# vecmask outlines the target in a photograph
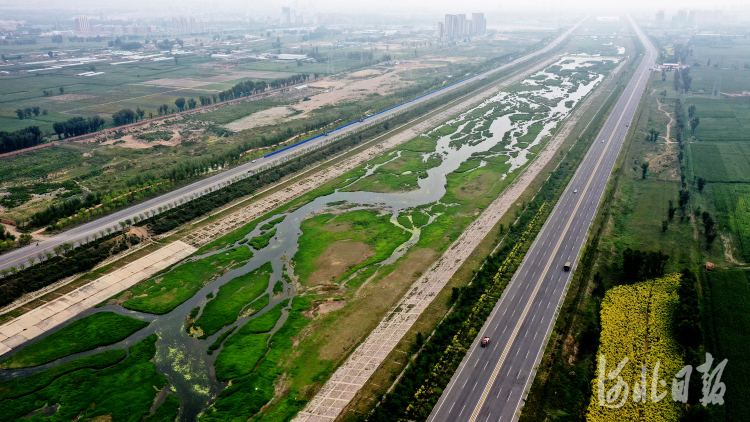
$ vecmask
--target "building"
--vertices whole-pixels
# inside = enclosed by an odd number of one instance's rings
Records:
[[[283,26],[287,26],[291,25],[291,8],[289,7],[282,7],[281,24]]]
[[[665,11],[663,10],[661,10],[657,12],[655,16],[656,22],[660,24],[664,22],[665,16]]]
[[[461,40],[467,37],[478,36],[483,36],[486,32],[486,20],[483,13],[472,13],[472,20],[467,20],[465,14],[460,14],[454,15],[450,14],[446,14],[444,23],[441,32],[440,23],[438,25],[438,37],[443,41]]]
[[[438,22],[437,25],[437,30],[436,34],[438,39],[442,40],[442,39],[444,36],[444,28],[445,30],[444,22]]]
[[[472,31],[471,36],[484,36],[486,32],[486,20],[483,13],[472,13],[472,17],[471,24]]]
[[[86,15],[80,15],[75,18],[76,27],[76,31],[79,32],[89,32],[90,30],[88,19]]]

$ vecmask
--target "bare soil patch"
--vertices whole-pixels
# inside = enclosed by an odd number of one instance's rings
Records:
[[[226,128],[233,131],[238,132],[242,130],[263,126],[282,123],[284,118],[292,114],[292,110],[286,106],[278,106],[257,112],[243,118],[236,120],[225,125]]]
[[[326,300],[324,301],[313,301],[311,308],[307,310],[303,311],[303,315],[308,318],[312,318],[332,312],[344,308],[348,302],[345,300]]]
[[[58,95],[50,97],[49,98],[53,100],[60,101],[75,101],[93,98],[97,97],[93,95],[77,94],[64,94],[62,95]]]
[[[194,88],[210,84],[213,82],[205,81],[201,81],[188,78],[163,78],[144,82],[140,83],[144,85],[155,86],[171,87],[184,88]]]
[[[181,137],[178,131],[175,130],[172,139],[168,141],[161,140],[151,141],[150,142],[139,138],[137,134],[133,135],[126,135],[118,139],[111,139],[101,143],[103,145],[113,145],[126,148],[141,149],[150,148],[156,145],[175,146],[181,142]]]
[[[353,306],[346,306],[341,316],[314,335],[323,340],[319,353],[320,359],[336,361],[342,358],[365,337],[367,336],[383,317],[406,292],[422,273],[437,259],[440,254],[430,249],[414,249],[406,255],[396,269],[388,275],[369,284],[362,294],[359,299],[350,301]]]
[[[311,274],[307,284],[312,285],[316,285],[328,282],[332,282],[356,265],[366,262],[371,257],[375,255],[375,251],[368,245],[362,242],[340,241],[329,246],[327,250],[316,260],[315,264],[318,269]]]

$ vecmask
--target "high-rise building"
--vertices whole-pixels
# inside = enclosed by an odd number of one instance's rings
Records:
[[[458,15],[445,14],[445,20],[444,37],[450,40],[454,39],[458,37]]]
[[[442,22],[438,22],[437,25],[437,34],[436,32],[437,37],[439,40],[443,38],[444,36],[444,23]]]
[[[283,26],[287,26],[291,25],[291,8],[289,7],[282,7],[281,25]]]
[[[85,15],[80,15],[75,18],[76,27],[76,31],[81,32],[86,32],[90,31],[90,29],[87,16]]]
[[[458,14],[458,23],[457,34],[456,38],[463,38],[467,36],[467,25],[466,14]]]
[[[472,28],[471,35],[474,36],[481,36],[485,35],[486,29],[486,20],[483,13],[472,13],[471,28]]]
[[[663,23],[663,22],[665,18],[665,11],[663,10],[661,10],[656,13],[655,18],[657,23]]]

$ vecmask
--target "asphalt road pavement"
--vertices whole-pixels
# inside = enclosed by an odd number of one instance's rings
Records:
[[[546,343],[546,338],[554,326],[557,310],[564,298],[567,287],[576,265],[568,273],[562,269],[566,262],[576,263],[624,140],[650,76],[657,54],[650,42],[631,19],[632,24],[645,48],[645,56],[590,149],[489,317],[430,416],[428,422],[451,421],[516,421],[526,393],[532,382]],[[480,340],[485,336],[490,336],[490,345],[485,348],[480,347]]]
[[[93,238],[94,234],[98,235],[103,230],[115,228],[119,230],[119,223],[137,216],[145,215],[146,211],[155,211],[157,215],[160,206],[164,209],[171,204],[187,202],[201,195],[208,189],[219,189],[237,178],[250,177],[256,173],[280,164],[297,156],[326,145],[354,133],[386,120],[426,101],[431,101],[444,94],[461,88],[468,84],[487,77],[492,74],[528,61],[548,52],[560,44],[572,32],[579,26],[579,22],[543,48],[486,72],[477,75],[443,89],[402,104],[393,108],[331,131],[329,135],[320,137],[269,156],[232,168],[157,197],[63,232],[38,243],[33,243],[0,256],[0,270],[28,262],[29,258],[36,258],[37,254],[47,252],[54,253],[54,248],[65,243],[70,243],[77,247],[79,239]]]

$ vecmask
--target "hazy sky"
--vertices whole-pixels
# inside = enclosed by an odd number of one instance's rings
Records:
[[[445,13],[469,13],[473,12],[500,13],[505,11],[548,12],[578,11],[593,13],[630,11],[636,13],[652,13],[659,9],[666,9],[667,13],[682,8],[709,9],[721,8],[726,9],[737,5],[748,4],[744,1],[732,0],[713,0],[708,2],[704,0],[630,0],[623,2],[583,0],[516,0],[512,1],[482,0],[382,0],[362,1],[340,0],[164,0],[153,2],[123,2],[119,0],[36,0],[32,3],[16,0],[0,0],[0,8],[29,9],[32,5],[45,8],[104,10],[119,13],[138,10],[139,8],[160,9],[202,8],[209,11],[226,10],[234,10],[244,14],[248,12],[276,13],[283,5],[312,12],[335,13],[378,12],[388,14],[396,14],[441,15]]]

